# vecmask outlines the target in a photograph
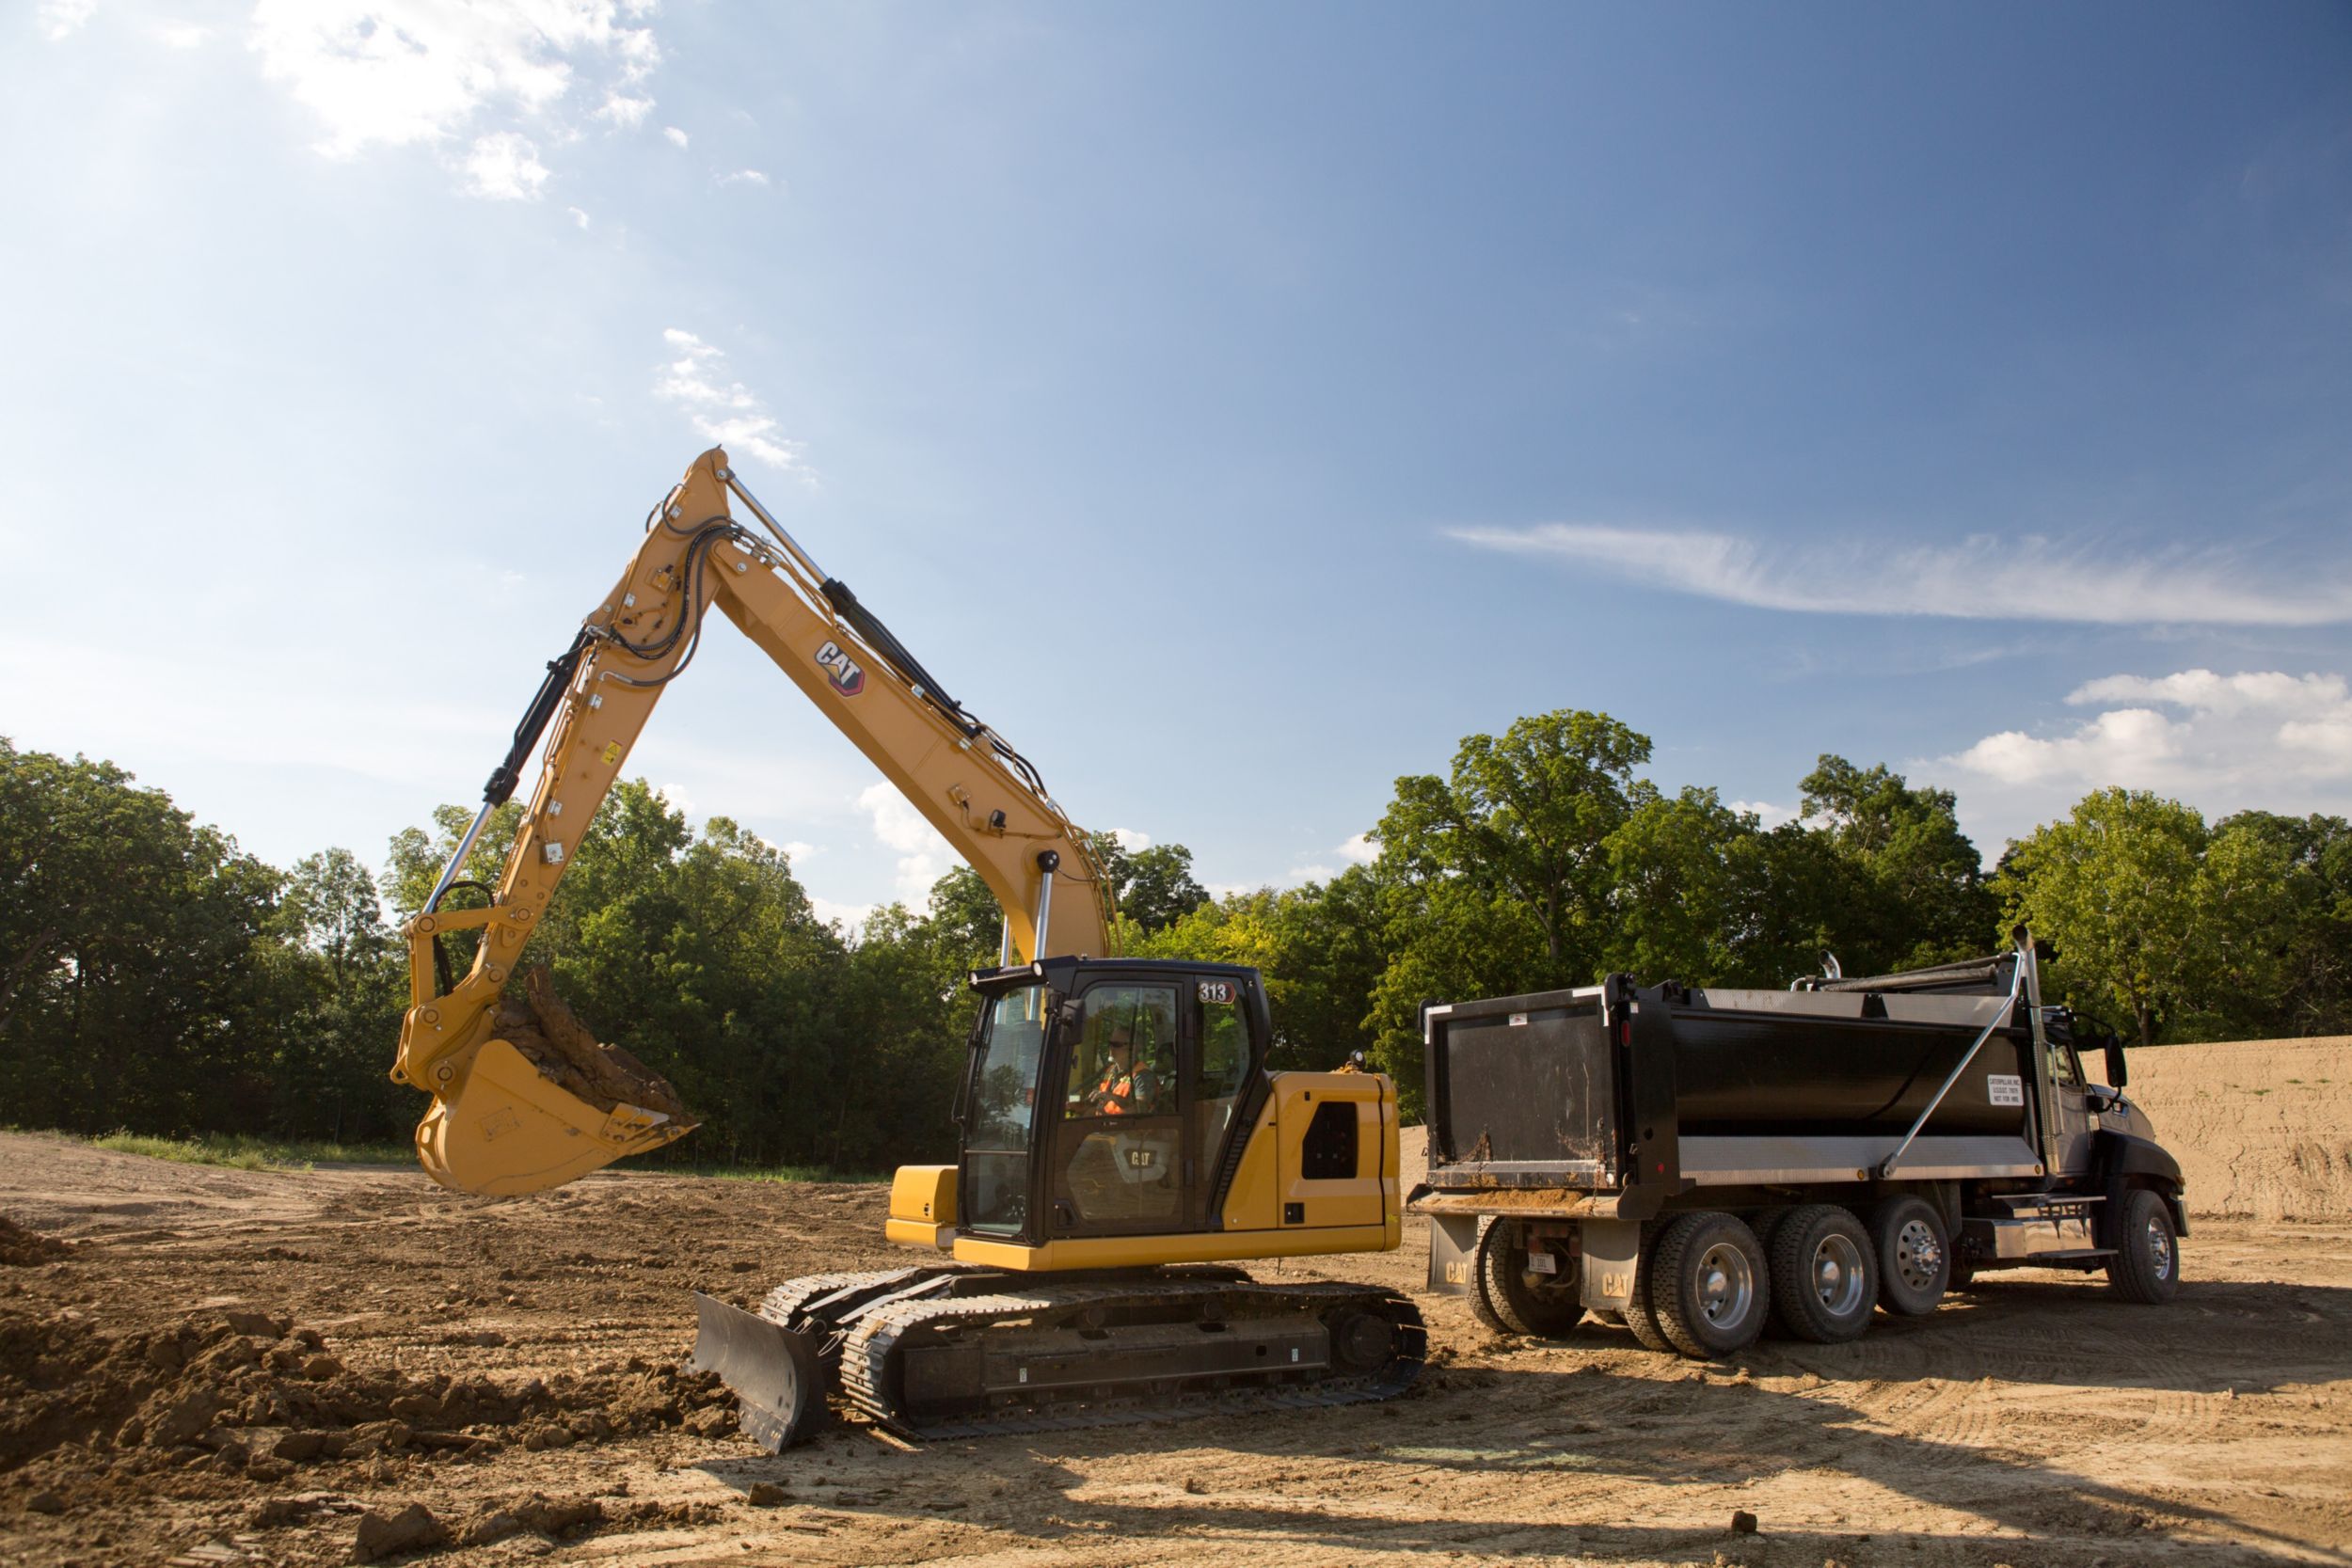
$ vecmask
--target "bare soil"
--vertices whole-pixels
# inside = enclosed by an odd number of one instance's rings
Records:
[[[885,1188],[604,1174],[551,1193],[499,1201],[451,1196],[408,1168],[248,1172],[181,1165],[13,1133],[0,1142],[0,1563],[342,1563],[370,1555],[457,1564],[924,1563],[940,1567],[1525,1560],[1769,1567],[2352,1562],[2352,1221],[2201,1220],[2184,1249],[2188,1284],[2168,1308],[2123,1305],[2094,1277],[2043,1272],[1998,1276],[1924,1320],[1886,1321],[1849,1347],[1765,1343],[1729,1364],[1704,1366],[1644,1354],[1618,1329],[1559,1344],[1497,1340],[1451,1298],[1427,1297],[1435,1363],[1415,1393],[1387,1405],[908,1447],[860,1425],[836,1425],[809,1446],[769,1457],[736,1434],[726,1397],[679,1366],[692,1339],[691,1287],[746,1305],[791,1275],[905,1260],[881,1239]],[[1400,1254],[1280,1264],[1263,1272],[1419,1285],[1427,1242],[1415,1222]],[[2153,1117],[2169,1143],[2186,1132],[2186,1056],[2150,1073],[2135,1052]],[[2253,1070],[2248,1051],[2213,1069],[2210,1100]],[[2273,1141],[2288,1151],[2341,1133],[2296,1125]],[[2292,1174],[2264,1169],[2244,1189],[2289,1192]]]

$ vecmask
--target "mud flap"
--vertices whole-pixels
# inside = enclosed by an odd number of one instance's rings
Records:
[[[1438,1213],[1430,1216],[1430,1247],[1427,1287],[1433,1292],[1464,1296],[1470,1292],[1474,1270],[1474,1256],[1479,1237],[1479,1215]]]
[[[695,1291],[699,1324],[691,1364],[695,1370],[715,1371],[739,1398],[740,1430],[772,1454],[806,1437],[824,1411],[821,1366],[815,1347],[806,1336]]]

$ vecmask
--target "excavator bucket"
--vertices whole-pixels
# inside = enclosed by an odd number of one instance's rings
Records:
[[[437,1096],[415,1132],[421,1162],[437,1181],[453,1189],[485,1196],[517,1196],[554,1187],[629,1155],[657,1148],[694,1128],[672,1086],[621,1048],[598,1043],[553,993],[543,967],[527,975],[528,1006],[501,1006],[489,1038],[476,1052],[454,1089]]]

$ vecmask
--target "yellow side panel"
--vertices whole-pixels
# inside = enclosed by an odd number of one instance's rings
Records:
[[[1383,1173],[1394,1170],[1394,1101],[1388,1078],[1381,1074],[1286,1072],[1275,1075],[1276,1099],[1279,1103],[1280,1148],[1279,1195],[1283,1205],[1303,1204],[1303,1223],[1308,1226],[1383,1226],[1391,1221],[1395,1209],[1394,1179]],[[1309,1127],[1319,1107],[1336,1101],[1352,1105],[1357,1122],[1358,1177],[1335,1180],[1306,1180],[1302,1175],[1302,1153]]]
[[[1067,1239],[1034,1248],[959,1234],[952,1246],[957,1261],[1029,1272],[1152,1265],[1387,1250],[1396,1245],[1386,1227],[1375,1225],[1343,1228],[1282,1228],[1196,1234],[1179,1233],[1128,1237]]]
[[[1281,1096],[1278,1093],[1269,1097],[1251,1135],[1222,1209],[1226,1231],[1272,1229],[1279,1226],[1280,1214],[1278,1182],[1279,1108]]]

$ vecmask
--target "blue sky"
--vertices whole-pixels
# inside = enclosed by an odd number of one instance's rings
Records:
[[[0,344],[2,733],[23,746],[111,756],[279,864],[331,843],[378,861],[389,833],[477,790],[539,674],[628,554],[644,509],[713,437],[824,566],[854,586],[957,694],[1028,753],[1078,821],[1189,845],[1212,885],[1293,881],[1346,864],[1402,772],[1443,771],[1460,736],[1560,705],[1606,709],[1655,738],[1658,780],[1709,784],[1777,819],[1822,751],[1953,788],[1987,858],[2099,784],[2153,787],[2207,809],[2352,810],[2352,12],[2340,6],[2008,8],[796,6],[40,0],[0,20]],[[829,912],[918,893],[949,861],[845,742],[739,640],[716,637],[648,728],[632,764],[699,816],[725,811],[782,845]]]

